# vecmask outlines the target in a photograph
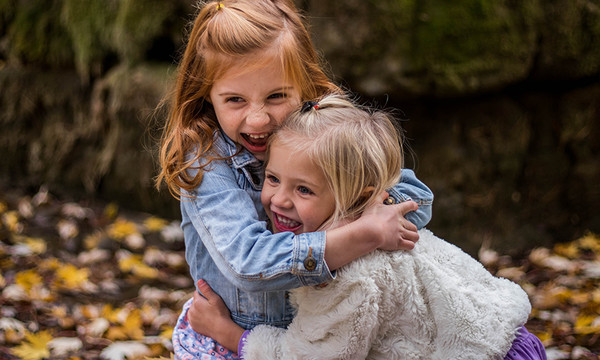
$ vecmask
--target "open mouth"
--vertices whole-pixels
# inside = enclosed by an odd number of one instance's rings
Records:
[[[280,232],[289,231],[294,232],[300,229],[303,224],[299,222],[279,214],[273,212],[273,226]]]
[[[244,140],[245,140],[246,144],[246,148],[252,152],[265,152],[266,150],[268,139],[272,133],[251,134],[243,133],[241,135]]]

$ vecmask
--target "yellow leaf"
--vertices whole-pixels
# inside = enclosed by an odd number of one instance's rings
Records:
[[[575,323],[574,328],[574,332],[581,335],[594,334],[600,333],[600,317],[595,316],[591,315],[579,315]]]
[[[142,263],[134,267],[132,271],[134,275],[144,278],[149,279],[153,279],[157,278],[159,274],[158,270],[147,265]]]
[[[5,203],[1,202],[0,203],[0,214],[5,213],[3,212],[7,211],[8,207]]]
[[[9,211],[4,213],[2,217],[2,221],[6,227],[6,228],[12,232],[20,232],[21,229],[22,231],[22,224],[19,223],[19,219],[18,212],[13,210],[14,211]]]
[[[96,232],[86,236],[83,241],[85,248],[89,250],[90,249],[96,249],[102,239],[102,235],[100,232]]]
[[[158,270],[147,265],[143,263],[141,255],[131,255],[124,257],[119,260],[119,267],[121,271],[126,272],[130,272],[137,276],[145,278],[150,278],[152,279],[158,277]]]
[[[61,285],[68,289],[76,289],[81,287],[84,283],[88,281],[90,270],[87,268],[78,269],[73,264],[67,264],[60,267],[56,272],[56,279],[59,285]]]
[[[25,290],[28,294],[34,286],[42,284],[42,279],[35,269],[28,270],[22,271],[16,274],[15,279],[15,283]]]
[[[135,223],[122,219],[118,219],[108,228],[108,233],[110,237],[118,240],[122,239],[137,232],[137,228]]]
[[[126,340],[127,336],[123,327],[121,326],[111,326],[107,331],[105,337],[110,340],[112,341],[121,340]]]
[[[588,233],[583,237],[577,240],[581,248],[586,249],[588,249],[593,251],[598,255],[600,255],[600,236],[590,233]]]
[[[21,341],[22,341],[24,335],[20,332],[17,331],[13,329],[6,329],[4,332],[4,336],[6,344],[7,343],[17,343]]]
[[[150,231],[159,231],[163,229],[168,223],[168,221],[167,220],[156,217],[148,217],[144,222],[145,227]]]
[[[34,254],[42,254],[46,252],[47,248],[47,246],[46,241],[40,238],[26,237],[24,240],[24,242],[31,250]]]
[[[49,332],[46,330],[40,332],[36,334],[28,333],[25,335],[26,341],[20,345],[13,348],[12,350],[13,354],[19,357],[23,360],[38,360],[50,357],[50,352],[48,346],[48,342],[52,340],[52,337]]]
[[[53,257],[46,259],[42,259],[39,265],[40,270],[48,270],[55,271],[60,268],[63,264],[60,260],[54,257]]]
[[[118,212],[118,205],[115,203],[111,203],[107,205],[104,210],[104,215],[109,219],[113,219],[117,216]]]
[[[534,332],[534,335],[538,337],[543,343],[546,341],[551,340],[553,335],[552,331],[551,329],[544,332]]]
[[[123,325],[124,330],[130,339],[136,340],[140,340],[144,337],[144,333],[142,329],[142,323],[141,314],[139,309],[133,309],[128,315]]]
[[[174,355],[175,354],[171,353],[169,358],[161,356],[157,357],[145,357],[144,360],[174,360]]]
[[[172,327],[168,327],[159,334],[159,338],[160,337],[164,339],[168,340],[172,339],[173,333],[173,329]]]
[[[112,305],[108,304],[107,304],[103,307],[102,312],[102,316],[110,322],[115,323],[119,322],[118,319],[120,311],[120,309],[113,309]]]
[[[558,255],[559,255],[572,259],[578,258],[579,256],[579,248],[575,242],[572,242],[568,243],[560,243],[555,245],[554,248],[554,252]]]

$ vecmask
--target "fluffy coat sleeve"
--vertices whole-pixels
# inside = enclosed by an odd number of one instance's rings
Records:
[[[458,248],[437,237],[427,230],[420,230],[420,240],[414,250],[407,252],[374,252],[359,259],[338,270],[337,278],[325,287],[306,287],[292,290],[291,301],[299,311],[287,330],[266,326],[258,326],[247,336],[244,359],[502,359],[510,348],[518,330],[527,320],[531,307],[526,293],[516,284],[504,279],[492,276],[480,263]]]

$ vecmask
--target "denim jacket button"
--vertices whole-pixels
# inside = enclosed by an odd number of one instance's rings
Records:
[[[314,271],[316,267],[317,263],[315,259],[312,255],[309,254],[308,257],[305,258],[304,262],[304,266],[307,271]]]
[[[387,205],[391,205],[396,203],[396,200],[392,197],[391,196],[389,197],[388,198],[384,200],[384,204]]]

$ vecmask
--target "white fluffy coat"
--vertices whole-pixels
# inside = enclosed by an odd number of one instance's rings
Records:
[[[502,359],[510,348],[518,330],[527,320],[531,309],[528,296],[518,285],[506,279],[494,277],[477,261],[461,250],[424,229],[419,231],[420,239],[414,250],[406,252],[389,252],[377,251],[361,258],[338,270],[336,279],[325,287],[305,287],[291,291],[291,301],[299,311],[287,330],[263,325],[254,328],[248,336],[245,348],[245,359]]]

